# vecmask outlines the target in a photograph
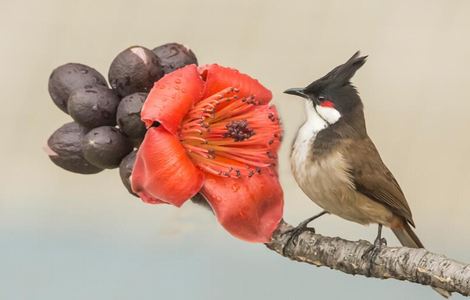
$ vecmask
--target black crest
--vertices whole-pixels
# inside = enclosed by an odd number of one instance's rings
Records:
[[[366,63],[367,56],[360,56],[360,52],[358,50],[348,61],[343,64],[338,66],[321,78],[313,82],[304,89],[304,92],[310,94],[316,94],[326,89],[338,88],[345,85],[349,85],[351,79],[354,75],[357,70]]]

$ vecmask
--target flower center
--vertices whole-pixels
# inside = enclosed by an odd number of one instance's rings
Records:
[[[254,129],[250,128],[247,120],[234,120],[236,121],[232,121],[225,126],[227,130],[227,131],[224,135],[224,137],[229,137],[233,138],[236,142],[242,141],[246,139],[248,139],[255,134]]]
[[[259,104],[255,97],[239,97],[239,89],[227,88],[222,91],[198,102],[191,110],[183,121],[180,133],[180,139],[194,163],[204,171],[221,176],[232,177],[251,176],[265,168],[276,164],[276,154],[281,138],[281,130],[277,113],[274,107]]]

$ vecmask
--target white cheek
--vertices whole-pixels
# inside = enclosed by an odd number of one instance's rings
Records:
[[[322,130],[329,126],[328,125],[325,121],[318,113],[310,101],[305,101],[305,108],[307,115],[307,121],[304,125],[303,127],[305,132],[309,133],[307,134],[315,133],[315,134]]]
[[[335,123],[340,119],[341,115],[337,110],[331,107],[326,107],[317,105],[316,108],[316,110],[321,117],[330,124],[330,125]]]

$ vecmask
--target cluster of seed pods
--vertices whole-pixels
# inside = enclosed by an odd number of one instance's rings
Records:
[[[55,68],[50,76],[48,85],[49,93],[53,101],[64,113],[69,114],[73,121],[63,125],[50,136],[47,143],[46,151],[52,161],[58,166],[68,171],[81,174],[95,174],[106,169],[118,168],[122,180],[128,191],[132,193],[130,186],[129,179],[134,163],[137,150],[146,132],[146,128],[140,117],[140,112],[148,93],[156,81],[165,75],[188,64],[197,64],[197,58],[191,50],[178,43],[169,43],[157,47],[151,50],[141,46],[129,47],[118,54],[111,63],[108,73],[108,81],[95,69],[80,63],[68,63]]]

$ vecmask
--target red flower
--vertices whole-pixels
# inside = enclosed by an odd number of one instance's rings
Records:
[[[138,152],[132,175],[132,188],[145,203],[168,203],[179,207],[191,197],[200,192],[206,197],[220,223],[233,235],[243,240],[255,242],[268,242],[282,217],[283,205],[283,194],[276,171],[277,157],[281,136],[281,129],[276,108],[268,105],[272,97],[272,93],[257,81],[233,69],[222,67],[215,64],[197,68],[193,64],[170,73],[156,83],[148,96],[141,113],[142,119],[149,128]],[[157,121],[161,126],[151,127]]]

